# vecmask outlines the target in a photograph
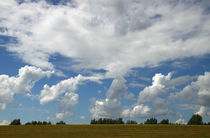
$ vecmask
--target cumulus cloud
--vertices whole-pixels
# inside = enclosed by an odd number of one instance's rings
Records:
[[[198,112],[194,113],[197,114],[198,114],[204,117],[206,116],[210,116],[210,112],[208,112],[208,108],[204,106],[201,106]]]
[[[209,84],[210,80],[210,74],[209,72],[205,72],[204,75],[199,75],[196,80],[192,82],[188,85],[186,86],[180,91],[176,93],[171,93],[169,97],[172,100],[179,100],[189,104],[181,104],[181,107],[187,109],[191,109],[196,111],[195,114],[198,114],[202,116],[209,116],[210,114],[208,111],[208,109],[210,106],[210,88]]]
[[[55,118],[61,120],[64,118],[64,113],[56,113],[56,114]]]
[[[148,86],[143,89],[139,94],[139,96],[138,101],[141,102],[146,102],[151,101],[158,95],[164,94],[171,88],[167,86],[169,85],[167,85],[171,78],[172,74],[170,73],[169,72],[167,76],[165,76],[160,73],[156,74],[155,75],[152,79],[153,81],[151,86]]]
[[[84,116],[80,116],[80,117],[81,120],[85,120],[87,118]]]
[[[80,85],[85,81],[90,80],[88,81],[93,81],[99,83],[101,83],[99,79],[99,77],[95,77],[93,76],[89,77],[85,77],[79,74],[78,76],[69,78],[70,79],[63,80],[56,84],[57,85],[52,85],[51,87],[46,84],[44,86],[42,92],[41,90],[40,98],[40,102],[41,104],[45,104],[56,99],[61,95],[65,93],[65,97],[71,96],[75,98],[76,95],[73,95],[76,93],[73,93],[77,90],[78,86],[79,85]]]
[[[76,105],[78,104],[79,96],[76,92],[77,89],[79,85],[81,85],[85,83],[85,81],[92,81],[97,83],[101,83],[100,79],[102,79],[98,76],[83,76],[79,74],[78,76],[69,78],[70,79],[63,80],[59,82],[55,85],[52,85],[51,87],[46,84],[44,86],[40,94],[40,104],[46,104],[50,102],[55,101],[59,104],[58,105],[60,112],[55,115],[55,119],[62,119],[68,116],[73,115],[73,111]]]
[[[20,68],[17,76],[13,76],[11,77],[7,75],[0,75],[0,105],[1,109],[5,109],[7,105],[13,101],[13,98],[14,94],[23,94],[30,93],[31,88],[33,88],[34,84],[42,78],[45,77],[50,77],[50,75],[54,72],[50,71],[43,71],[42,69],[32,66],[27,66]]]
[[[184,119],[181,118],[177,120],[174,122],[177,124],[186,124],[184,120]]]
[[[151,115],[151,108],[142,104],[134,106],[132,109],[126,109],[122,111],[122,116],[125,117],[129,117],[133,118],[136,117],[134,118],[143,117],[149,117],[147,116]]]
[[[135,95],[132,93],[128,93],[127,91],[124,95],[124,98],[127,100],[135,100]]]
[[[91,108],[90,106],[90,111],[92,114],[93,118],[113,118],[120,117],[121,115],[122,110],[121,101],[121,95],[125,94],[127,89],[125,82],[126,82],[124,78],[118,78],[113,80],[111,85],[106,95],[106,99],[99,100],[95,100],[94,103],[94,104]]]
[[[195,104],[210,107],[210,88],[209,84],[210,80],[210,74],[209,72],[205,72],[204,75],[200,75],[198,76],[196,81],[194,81],[190,84],[184,87],[181,91],[174,94],[171,94],[170,97],[172,99],[178,99],[184,101],[188,100],[189,102],[193,102]]]
[[[4,121],[0,122],[0,126],[3,125],[9,125],[10,122],[6,120],[2,120]]]
[[[61,98],[59,102],[60,102],[61,109],[65,111],[71,111],[75,106],[78,102],[79,96],[78,94],[74,93],[65,93],[64,97],[62,99]]]

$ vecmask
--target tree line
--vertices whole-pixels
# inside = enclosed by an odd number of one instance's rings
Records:
[[[134,120],[127,120],[127,122],[125,123],[122,118],[113,119],[105,118],[99,118],[98,120],[96,119],[92,119],[90,123],[91,124],[139,124]],[[210,122],[206,123],[203,122],[202,118],[203,117],[197,114],[194,114],[189,120],[187,124],[190,125],[210,125]],[[153,117],[154,118],[150,118],[145,121],[144,124],[173,124],[171,123],[170,123],[168,119],[163,119],[158,123],[157,119]],[[32,122],[28,122],[23,125],[51,125],[53,124],[49,121],[50,122],[42,121],[44,122],[40,121],[30,121]],[[21,125],[21,123],[20,119],[15,119],[9,124],[12,125]],[[63,125],[67,124],[63,121],[60,121],[55,124],[57,125]]]
[[[40,121],[30,121],[32,122],[28,122],[23,125],[51,125],[53,124],[49,121],[50,122],[42,121],[44,122]],[[12,125],[22,125],[22,124],[20,119],[15,119],[9,124]],[[67,124],[63,121],[60,121],[55,124],[57,125],[63,125]]]
[[[90,124],[139,124],[137,122],[133,120],[129,120],[125,123],[124,122],[122,119],[123,118],[119,118],[115,120],[114,119],[104,118],[100,118],[97,120],[95,119],[91,120]],[[210,122],[206,123],[203,123],[202,118],[200,115],[196,114],[194,114],[189,120],[187,124],[190,125],[210,125]],[[173,124],[171,123],[170,123],[168,119],[163,119],[158,123],[157,119],[153,117],[154,118],[150,118],[145,121],[144,124]]]

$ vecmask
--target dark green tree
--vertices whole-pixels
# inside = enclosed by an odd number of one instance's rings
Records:
[[[155,118],[149,118],[151,119],[147,119],[144,123],[145,124],[157,124],[157,119]]]
[[[12,125],[21,125],[20,119],[15,119],[9,124]]]
[[[24,124],[26,125],[32,125],[32,123],[31,122],[27,122],[27,123]]]
[[[118,118],[117,120],[116,118],[116,124],[124,124],[124,123],[122,118]]]
[[[90,124],[96,124],[96,120],[94,119],[92,119]]]
[[[165,119],[161,120],[160,124],[169,124],[169,120],[168,119]]]
[[[42,121],[44,122],[41,124],[46,125],[47,125],[47,122],[46,121]]]
[[[202,117],[200,115],[196,114],[192,115],[192,116],[188,122],[188,125],[199,125],[203,124]]]
[[[38,124],[37,121],[32,121],[31,125],[32,124],[33,125],[37,125]]]
[[[126,124],[137,124],[137,122],[133,120],[127,120]]]
[[[57,125],[63,125],[67,124],[63,121],[60,121],[55,124]]]

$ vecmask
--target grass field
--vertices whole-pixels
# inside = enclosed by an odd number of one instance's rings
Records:
[[[70,138],[78,137],[85,138],[83,137],[96,138],[100,138],[107,137],[105,138],[116,137],[124,137],[122,138],[130,137],[143,138],[147,137],[152,138],[204,138],[210,138],[210,126],[200,126],[178,125],[57,125],[43,126],[45,125],[39,126],[27,126],[21,125],[23,126],[0,126],[0,138],[48,138],[46,137],[53,138],[63,138],[72,137]]]

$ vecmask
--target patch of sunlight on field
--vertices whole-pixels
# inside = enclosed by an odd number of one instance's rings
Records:
[[[196,138],[210,138],[210,126],[204,125],[200,126],[178,125],[64,125],[34,126],[27,125],[27,126],[21,125],[23,126],[0,126],[0,138],[44,138],[48,137],[53,138],[82,137],[80,138],[87,137],[91,138],[116,137],[121,137],[125,138],[130,137],[143,138],[147,137],[158,138],[175,138],[179,137]]]

